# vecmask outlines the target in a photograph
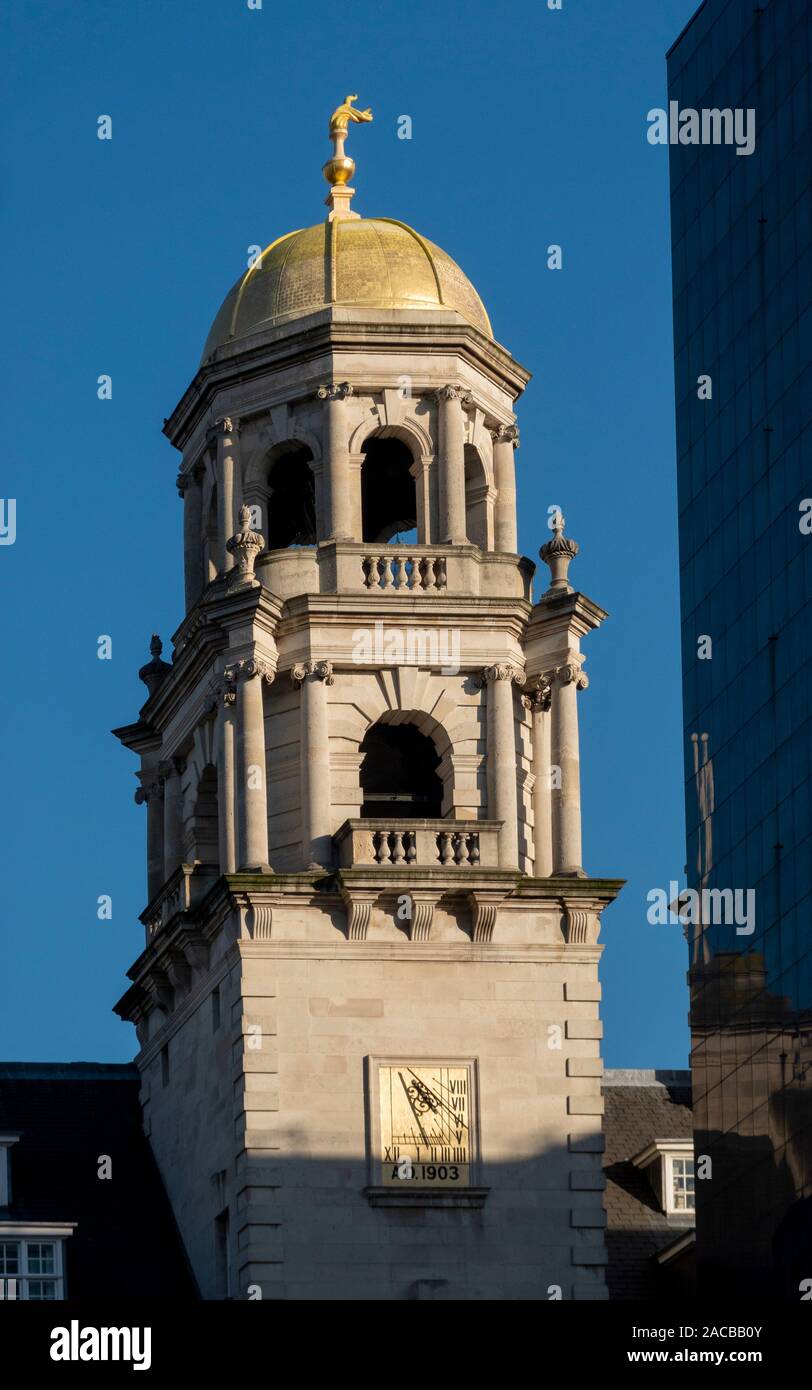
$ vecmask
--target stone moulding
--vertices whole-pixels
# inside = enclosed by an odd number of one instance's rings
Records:
[[[397,1188],[369,1186],[362,1191],[372,1207],[396,1207],[417,1209],[430,1208],[482,1209],[490,1191],[490,1187],[480,1186],[446,1192],[422,1188],[411,1191]]]
[[[590,960],[597,958],[601,913],[623,886],[620,880],[531,879],[512,870],[413,869],[396,877],[391,866],[278,875],[271,880],[260,874],[231,874],[214,880],[183,865],[141,915],[145,924],[159,920],[163,906],[191,894],[191,906],[172,912],[150,938],[130,973],[132,984],[115,1008],[119,1015],[138,1024],[155,1008],[174,1017],[197,987],[195,977],[209,968],[210,945],[231,918],[236,935],[247,949],[272,950],[293,956],[339,952],[349,944],[377,959],[382,954],[398,958],[418,947],[437,959],[452,959],[483,948],[500,959],[559,958],[562,950]],[[318,906],[336,922],[335,945],[283,935],[285,906]],[[560,926],[555,939],[511,941],[510,916],[513,907],[555,917]],[[383,940],[370,932],[374,905],[395,913],[399,897],[412,899],[412,915],[398,941]],[[441,901],[470,915],[471,927],[453,940],[437,940],[434,929],[436,907]],[[342,906],[346,915],[345,931],[337,926]]]

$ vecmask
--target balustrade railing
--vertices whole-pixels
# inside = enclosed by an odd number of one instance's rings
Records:
[[[384,552],[379,554],[371,553],[362,558],[362,568],[365,588],[370,589],[378,588],[386,590],[445,590],[448,584],[446,557],[409,552],[397,553]]]
[[[425,819],[403,820],[376,818],[375,820],[355,819],[344,823],[334,838],[338,851],[340,864],[344,867],[372,866],[426,869],[471,869],[497,866],[499,822],[453,822]]]
[[[140,917],[147,930],[148,941],[152,939],[176,914],[188,911],[198,903],[219,876],[219,869],[196,861],[192,863],[182,863],[155,896]]]

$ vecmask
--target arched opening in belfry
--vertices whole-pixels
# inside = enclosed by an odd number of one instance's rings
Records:
[[[374,436],[366,441],[362,450],[364,457],[361,473],[362,541],[385,544],[395,540],[403,544],[415,544],[417,540],[417,502],[415,480],[411,470],[414,463],[413,455],[407,446],[398,438]]]
[[[276,446],[271,455],[267,483],[267,499],[263,521],[263,531],[267,549],[272,550],[298,546],[316,545],[317,530],[314,475],[311,465],[313,457],[311,450],[304,444],[291,441]]]
[[[477,449],[468,443],[464,450],[466,533],[469,541],[483,549],[491,549],[490,540],[488,482],[484,466]]]
[[[201,775],[194,804],[193,823],[194,858],[204,864],[219,867],[219,833],[217,773],[214,766],[207,765]]]
[[[360,771],[362,798],[361,817],[369,819],[377,819],[388,815],[394,818],[440,818],[444,787],[438,772],[440,760],[433,740],[411,724],[394,724],[378,722],[369,729],[360,747],[363,756]]]
[[[202,542],[203,550],[203,568],[204,582],[208,583],[217,577],[218,569],[218,525],[217,502],[217,491],[216,484],[212,486],[208,510],[204,521]]]

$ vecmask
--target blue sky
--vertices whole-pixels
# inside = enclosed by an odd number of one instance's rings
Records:
[[[358,211],[404,219],[447,250],[477,285],[501,340],[535,376],[519,405],[520,549],[536,560],[549,504],[560,504],[581,550],[570,577],[612,617],[586,644],[590,687],[581,697],[585,864],[592,873],[627,878],[628,885],[603,922],[605,1060],[609,1066],[686,1066],[686,953],[680,930],[646,923],[646,893],[682,873],[684,849],[667,149],[646,143],[646,112],[667,102],[664,54],[697,6],[690,0],[566,0],[553,12],[541,1],[356,0],[352,5],[196,0],[24,4],[18,0],[5,15],[2,198],[7,389],[1,493],[17,499],[17,544],[0,548],[5,674],[2,684],[4,901],[0,982],[0,1057],[9,1060],[127,1060],[135,1051],[134,1033],[109,1012],[144,941],[137,918],[145,903],[145,811],[133,803],[135,760],[108,731],[135,718],[146,692],[136,677],[154,630],[168,640],[182,618],[181,506],[174,484],[179,459],[159,430],[192,376],[211,320],[253,245],[322,219],[327,116],[349,89],[376,115],[354,138]],[[102,372],[113,376],[113,399],[99,402],[95,383]],[[113,896],[112,921],[96,919],[98,895]],[[550,243],[563,247],[563,270],[545,268]],[[413,140],[397,139],[397,117],[412,116]],[[113,140],[95,136],[101,114],[113,116]],[[96,659],[101,634],[112,637],[112,661]]]

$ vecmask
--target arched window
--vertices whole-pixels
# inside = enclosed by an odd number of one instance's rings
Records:
[[[361,745],[362,760],[360,778],[363,799],[361,814],[363,818],[378,818],[387,814],[399,818],[440,818],[443,793],[443,786],[437,771],[440,760],[433,741],[413,725],[379,723],[370,728]]]
[[[488,483],[485,469],[478,452],[472,445],[465,445],[464,454],[466,521],[466,533],[469,541],[483,549],[489,549]]]
[[[408,544],[416,543],[417,509],[415,480],[410,471],[414,461],[411,452],[403,442],[395,438],[371,437],[363,446],[364,459],[361,475],[362,524],[362,540],[368,542],[387,543],[395,537]]]
[[[267,488],[267,503],[262,527],[267,549],[272,550],[290,547],[316,545],[317,539],[314,475],[310,465],[313,455],[307,446],[292,441],[276,447],[271,456]]]
[[[218,525],[217,502],[217,489],[215,484],[211,491],[208,512],[204,522],[202,543],[203,547],[203,569],[204,581],[206,585],[217,577],[218,569]]]
[[[217,771],[211,764],[203,770],[198,786],[193,818],[194,858],[204,864],[219,867],[219,833]]]

